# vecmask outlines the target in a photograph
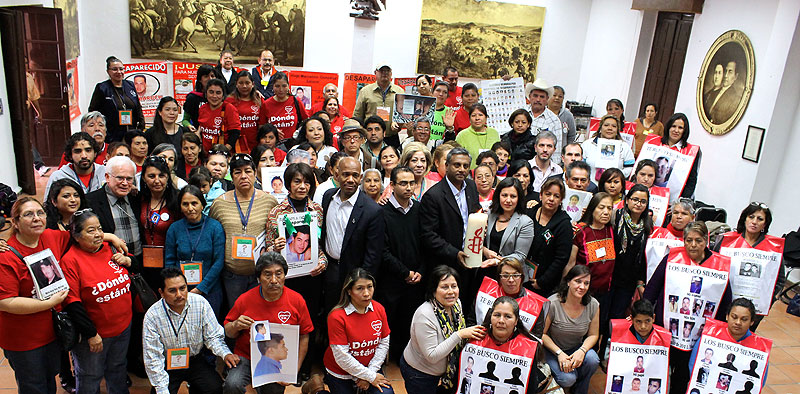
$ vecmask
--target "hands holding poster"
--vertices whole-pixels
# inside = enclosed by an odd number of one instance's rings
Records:
[[[271,323],[267,321],[255,321],[251,327],[251,333],[250,352],[252,384],[254,388],[273,382],[296,383],[297,379],[299,344],[299,327],[295,325],[287,325]]]
[[[538,343],[522,335],[518,335],[509,341],[497,346],[491,336],[487,335],[483,340],[469,342],[461,352],[457,390],[457,394],[508,394],[512,392],[525,393],[529,377],[536,365],[534,357]]]
[[[407,94],[395,94],[395,101],[394,112],[392,117],[392,121],[401,124],[409,123],[420,117],[426,117],[430,123],[433,123],[435,108],[435,97],[420,96]]]
[[[749,299],[755,304],[757,315],[767,315],[771,306],[775,284],[780,270],[785,240],[782,238],[766,235],[764,240],[752,248],[739,233],[732,232],[724,235],[721,242],[720,253],[731,258],[730,272],[731,276],[731,287],[733,299],[744,297]]]
[[[286,245],[281,252],[288,264],[289,270],[287,274],[287,278],[309,275],[317,266],[319,262],[318,242],[318,238],[319,227],[317,223],[317,216],[311,212],[300,212],[278,216],[278,230],[279,236],[286,238]]]
[[[661,187],[667,187],[670,192],[670,202],[673,202],[679,198],[688,178],[690,172],[698,153],[699,149],[696,145],[690,145],[680,150],[673,149],[661,144],[659,135],[651,135],[644,144],[637,158],[636,167],[641,160],[648,159],[652,160],[656,163],[657,168],[654,186]]]
[[[631,322],[623,319],[611,320],[612,328],[610,350],[607,367],[606,392],[611,393],[637,394],[647,392],[669,393],[667,382],[670,344],[671,340],[670,333],[661,327],[653,325],[653,329],[644,343],[640,343],[630,330]],[[647,391],[652,389],[659,391]]]
[[[34,280],[33,283],[36,298],[40,300],[46,300],[59,292],[69,290],[68,284],[60,267],[59,263],[55,258],[51,250],[49,248],[40,252],[24,257],[24,261]]]
[[[572,222],[575,223],[579,222],[582,215],[589,203],[592,197],[592,193],[588,192],[571,189],[566,187],[565,197],[562,201],[562,206],[564,210],[570,217]]]

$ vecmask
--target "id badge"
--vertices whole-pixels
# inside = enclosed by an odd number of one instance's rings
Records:
[[[376,110],[376,115],[378,116],[385,121],[389,121],[390,119],[390,107],[380,106],[378,106]]]
[[[606,256],[606,252],[605,247],[601,247],[596,250],[596,255],[598,259],[601,259]]]
[[[132,125],[133,124],[132,117],[132,110],[120,110],[118,111],[119,115],[119,125],[126,126]]]
[[[183,348],[167,349],[166,366],[166,370],[189,369],[189,347]]]
[[[190,261],[180,261],[180,267],[186,279],[188,285],[196,285],[201,283],[203,278],[202,269],[202,262]]]
[[[253,252],[256,245],[256,238],[248,235],[234,235],[232,238],[232,243],[233,259],[241,260],[254,261],[254,256]]]
[[[164,246],[148,246],[144,245],[143,248],[143,266],[149,268],[164,268]]]

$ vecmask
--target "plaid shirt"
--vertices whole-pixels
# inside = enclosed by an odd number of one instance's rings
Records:
[[[551,158],[552,162],[557,163],[561,162],[561,153],[563,145],[562,139],[563,137],[563,124],[556,114],[552,112],[549,108],[545,108],[544,112],[538,116],[534,116],[532,112],[531,113],[533,120],[531,126],[532,135],[537,136],[540,131],[547,130],[555,134],[557,140],[555,150]],[[530,113],[530,108],[528,110]]]
[[[166,370],[166,358],[167,350],[171,349],[189,347],[191,356],[198,355],[205,345],[216,355],[223,358],[232,353],[224,342],[224,332],[208,302],[202,296],[188,292],[187,303],[181,314],[175,312],[162,300],[151,307],[144,316],[143,330],[144,363],[151,383],[158,393],[168,393],[169,376]],[[179,332],[176,337],[173,327]],[[181,325],[185,317],[185,322]]]
[[[127,196],[119,197],[115,196],[106,184],[105,191],[111,208],[111,212],[114,220],[115,228],[114,234],[123,240],[128,246],[132,255],[137,256],[142,254],[142,249],[138,224],[136,217],[128,200]]]
[[[294,210],[287,199],[280,203],[270,210],[267,219],[266,245],[269,251],[272,249],[274,241],[278,236],[278,220],[281,215],[295,213]],[[317,226],[321,226],[323,218],[323,210],[321,206],[309,198],[307,205],[307,210],[316,214]],[[318,249],[319,253],[319,263],[327,264],[327,260],[323,251],[322,246],[320,242]],[[279,253],[282,251],[275,251]]]

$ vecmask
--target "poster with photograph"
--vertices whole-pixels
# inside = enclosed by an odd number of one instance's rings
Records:
[[[482,341],[470,341],[461,352],[457,387],[457,394],[498,394],[525,393],[530,373],[536,366],[534,358],[537,342],[521,335],[512,340],[498,346],[488,334]]]
[[[181,114],[178,119],[182,119],[183,109],[187,94],[194,91],[198,68],[204,63],[186,62],[172,62],[172,72],[174,96],[173,97],[178,101]]]
[[[524,81],[522,77],[517,77],[507,81],[502,79],[484,80],[480,82],[481,94],[481,99],[488,112],[487,127],[491,127],[503,133],[509,131],[508,120],[512,112],[520,108],[528,108],[524,91]]]
[[[285,170],[285,167],[264,167],[260,169],[262,173],[262,190],[272,195],[280,202],[284,201],[288,195],[288,191],[283,179]]]
[[[684,350],[691,350],[702,332],[706,318],[714,318],[728,282],[730,263],[729,257],[716,255],[706,260],[702,266],[694,264],[682,246],[670,250],[666,267],[663,306],[664,304],[663,318],[672,336],[672,346]]]
[[[416,85],[416,77],[408,77],[404,78],[394,78],[393,83],[400,87],[404,90],[405,94],[414,95],[419,95]],[[433,88],[433,83],[431,83],[431,91]],[[434,80],[434,78],[431,79]]]
[[[345,73],[344,76],[344,80],[342,90],[342,100],[341,105],[349,110],[354,110],[358,93],[362,87],[375,82],[376,78],[374,74],[367,74]]]
[[[432,97],[403,94],[395,94],[395,100],[394,111],[392,121],[401,124],[412,122],[419,117],[426,117],[430,123],[433,123],[435,108],[435,103],[436,99]]]
[[[333,73],[329,73],[292,70],[286,72],[289,77],[289,82],[292,87],[291,90],[302,103],[306,104],[306,99],[310,99],[309,104],[305,108],[308,112],[313,104],[322,102],[323,96],[324,86],[331,83],[338,87],[339,74]],[[303,87],[303,99],[297,95],[297,87]]]
[[[169,62],[149,62],[145,63],[129,63],[125,65],[125,79],[133,82],[136,94],[141,104],[145,120],[148,125],[152,124],[156,109],[161,99],[165,96],[172,96],[173,84],[171,73],[171,68]]]
[[[255,321],[250,328],[257,334],[251,335],[250,348],[252,385],[254,389],[268,383],[279,382],[296,383],[298,367],[299,347],[299,326],[271,323],[267,321]],[[260,332],[255,331],[259,324],[263,325]],[[256,336],[267,339],[256,341]]]
[[[662,327],[654,325],[652,333],[642,345],[630,330],[631,322],[624,319],[616,319],[611,321],[612,328],[610,348],[607,366],[606,393],[636,394],[648,392],[654,392],[667,393],[669,351],[671,340],[671,334]]]
[[[620,135],[623,141],[627,143],[633,150],[634,146],[636,125],[635,122],[623,122],[623,130],[621,130]],[[590,120],[588,131],[589,137],[599,130],[599,124],[600,118],[592,117]]]
[[[654,225],[661,226],[665,226],[664,220],[665,221],[669,203],[670,194],[668,188],[654,186],[650,188],[649,207],[653,212],[653,219]]]
[[[496,299],[504,295],[501,285],[496,281],[485,275],[478,292],[475,304],[476,315],[478,322],[482,322],[486,314]],[[526,291],[526,295],[517,300],[519,305],[520,318],[527,329],[531,330],[542,311],[543,306],[547,301],[547,299],[537,294],[530,291]]]
[[[568,188],[565,188],[565,197],[562,201],[562,206],[565,212],[570,216],[572,223],[577,223],[580,219],[585,209],[588,205],[593,195],[589,192],[581,191]]]
[[[754,334],[737,343],[730,335],[727,328],[727,323],[708,318],[700,340],[694,365],[690,365],[691,375],[689,382],[688,393],[746,393],[755,394],[761,392],[763,378],[766,370],[773,341]]]
[[[646,272],[646,277],[648,282],[661,261],[669,252],[670,248],[684,246],[683,239],[676,237],[665,228],[661,227],[655,227],[647,241],[645,248],[645,256],[647,265]]]
[[[620,160],[622,153],[622,145],[623,141],[603,138],[597,138],[597,145],[599,149],[599,156],[596,158],[595,163],[596,168],[600,169],[601,168],[605,169],[618,167],[621,160]]]
[[[755,306],[758,315],[767,315],[771,306],[774,287],[779,273],[784,247],[785,239],[767,235],[765,239],[754,247],[747,244],[743,237],[735,233],[724,234],[719,253],[731,258],[730,276],[732,295],[732,299],[743,297],[752,300]]]
[[[298,85],[293,85],[290,89],[291,93],[304,108],[306,111],[310,111],[311,107],[311,101],[312,87],[305,85],[306,86]]]
[[[670,202],[673,202],[679,198],[687,180],[698,151],[696,144],[684,149],[685,152],[674,150],[660,144],[660,137],[651,135],[644,144],[637,159],[636,167],[641,160],[648,159],[653,160],[657,166],[656,177],[654,182],[654,186],[661,187],[667,187],[670,191]]]
[[[67,91],[69,103],[69,108],[70,122],[81,116],[81,112],[79,104],[79,82],[78,75],[77,58],[76,58],[66,62],[67,84]]]
[[[70,289],[58,262],[49,248],[28,256],[24,257],[24,261],[30,272],[33,279],[34,290],[36,298],[40,300],[47,300],[55,294],[61,291],[69,290]]]
[[[281,252],[288,264],[289,268],[286,278],[290,278],[308,275],[318,265],[319,261],[318,241],[319,225],[317,222],[317,215],[310,212],[299,212],[297,213],[286,214],[278,217],[278,235],[286,239],[286,245]]]

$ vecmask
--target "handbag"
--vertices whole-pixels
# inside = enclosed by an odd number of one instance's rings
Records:
[[[786,312],[791,315],[800,316],[800,294],[796,294],[790,301],[787,306]]]
[[[68,313],[63,311],[58,311],[54,308],[51,308],[53,326],[56,338],[57,341],[64,350],[69,351],[77,344],[78,338],[77,331]],[[23,256],[16,249],[9,245],[7,247],[25,264]]]
[[[159,298],[155,292],[147,283],[141,274],[137,273],[131,273],[130,276],[132,292],[137,296],[134,300],[134,305],[137,309],[141,308],[140,312],[144,313],[154,304],[158,301]],[[138,297],[138,304],[136,302]]]

